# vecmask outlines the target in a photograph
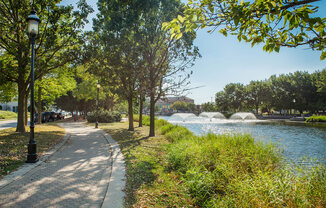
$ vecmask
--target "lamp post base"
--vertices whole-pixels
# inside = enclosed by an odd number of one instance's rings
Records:
[[[36,144],[35,142],[33,143],[29,143],[28,146],[28,153],[26,163],[36,163],[39,159],[37,154],[36,153]]]

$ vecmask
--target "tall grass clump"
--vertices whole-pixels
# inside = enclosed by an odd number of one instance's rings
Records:
[[[166,124],[159,128],[159,132],[167,137],[172,142],[168,147],[167,164],[168,171],[178,172],[197,206],[202,207],[326,207],[326,172],[324,166],[313,168],[309,170],[295,171],[286,164],[282,155],[278,149],[272,144],[265,144],[255,141],[255,139],[249,135],[236,134],[220,135],[208,134],[204,136],[195,136],[187,129],[183,127],[170,124]]]

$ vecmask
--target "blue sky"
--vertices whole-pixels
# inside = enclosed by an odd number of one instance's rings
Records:
[[[260,45],[253,47],[248,43],[238,41],[235,37],[231,36],[225,37],[217,32],[210,34],[203,30],[199,30],[196,37],[195,43],[199,48],[202,58],[198,59],[192,69],[194,73],[190,79],[191,83],[190,88],[194,88],[200,86],[204,86],[188,92],[187,96],[194,99],[196,104],[200,104],[205,102],[209,102],[215,97],[215,93],[222,90],[227,83],[236,82],[247,84],[252,80],[263,80],[268,78],[274,74],[283,74],[296,71],[298,70],[312,72],[326,68],[326,61],[320,61],[320,52],[313,51],[306,46],[297,48],[281,48],[280,53],[268,53],[263,51]],[[320,7],[318,15],[322,17],[326,17],[326,1],[321,1],[314,4]],[[91,14],[90,19],[94,18],[97,11],[96,8],[96,0],[88,0],[86,1],[96,10],[93,14]],[[61,4],[75,4],[76,0],[63,0]],[[91,30],[91,24],[87,27]],[[182,2],[188,2],[184,0]]]

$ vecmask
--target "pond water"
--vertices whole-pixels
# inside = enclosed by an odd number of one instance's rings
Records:
[[[302,123],[296,123],[274,122],[258,120],[233,120],[225,119],[205,118],[193,116],[180,119],[172,116],[170,117],[160,117],[172,123],[186,127],[197,135],[202,135],[211,132],[215,134],[233,134],[235,133],[250,134],[256,139],[266,143],[271,142],[281,148],[287,160],[299,164],[309,165],[318,163],[322,163],[326,164],[326,124],[318,127]]]

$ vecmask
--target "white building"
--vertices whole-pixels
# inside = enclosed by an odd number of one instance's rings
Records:
[[[14,102],[2,103],[0,101],[0,110],[8,111],[17,112],[18,110],[18,102]]]

